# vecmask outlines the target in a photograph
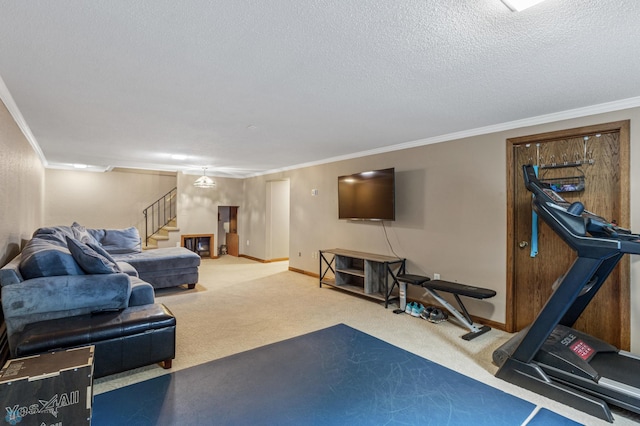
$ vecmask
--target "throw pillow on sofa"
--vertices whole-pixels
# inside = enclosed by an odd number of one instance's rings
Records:
[[[119,266],[117,266],[117,261],[98,243],[86,242],[87,246],[88,246],[99,254],[104,257],[110,262],[116,265],[119,269]]]
[[[85,227],[75,222],[71,225],[71,229],[73,233],[73,237],[78,240],[86,244],[92,243],[95,244],[99,244],[98,242],[90,232]]]
[[[108,274],[121,271],[116,264],[98,253],[86,244],[74,238],[67,237],[67,245],[74,259],[80,266],[85,273],[90,274]]]

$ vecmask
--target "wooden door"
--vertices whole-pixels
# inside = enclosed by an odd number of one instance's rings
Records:
[[[510,167],[508,192],[510,196],[510,263],[508,297],[507,328],[511,331],[517,331],[531,323],[540,311],[552,293],[553,283],[567,271],[576,257],[576,253],[555,233],[542,220],[538,219],[537,254],[532,257],[532,219],[531,194],[524,186],[521,169],[523,164],[540,164],[539,178],[561,185],[566,184],[565,189],[573,189],[570,185],[584,183],[584,190],[559,193],[569,202],[582,201],[587,209],[624,227],[629,227],[628,184],[628,121],[546,134],[508,140]],[[593,300],[573,327],[628,350],[630,344],[629,317],[629,261],[626,255],[609,277]],[[578,161],[587,163],[577,167],[564,167]]]
[[[227,239],[227,253],[230,255],[237,257],[239,256],[239,235],[236,233],[227,233],[226,237]]]
[[[237,224],[238,210],[238,206],[230,206],[229,209],[229,233],[236,234],[237,232]]]
[[[237,233],[237,226],[238,206],[229,206],[229,232],[226,237],[227,245],[227,250],[228,254],[237,257],[239,256],[239,236]]]

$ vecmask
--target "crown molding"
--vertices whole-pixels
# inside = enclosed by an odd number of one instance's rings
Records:
[[[522,128],[572,119],[640,107],[640,97],[634,97],[615,101],[538,116],[457,132],[418,140],[340,156],[333,157],[322,160],[276,169],[250,175],[246,177],[254,177],[302,168],[320,165],[340,161],[354,159],[366,156],[396,151],[438,143]]]
[[[27,140],[39,157],[44,167],[48,167],[48,163],[38,143],[21,113],[5,83],[0,75],[0,98]]]

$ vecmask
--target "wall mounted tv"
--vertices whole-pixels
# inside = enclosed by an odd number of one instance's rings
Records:
[[[388,169],[368,171],[345,176],[338,177],[338,197],[339,219],[370,220],[395,220],[395,171],[393,167]]]

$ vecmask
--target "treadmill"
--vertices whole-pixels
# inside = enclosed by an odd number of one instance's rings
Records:
[[[537,178],[533,166],[526,164],[523,168],[525,185],[534,195],[532,203],[534,211],[577,253],[577,258],[567,272],[555,282],[553,293],[532,324],[515,335],[493,352],[493,361],[498,366],[497,377],[553,399],[610,422],[614,421],[609,403],[640,414],[640,358],[594,337],[571,328],[625,253],[640,254],[640,235],[610,223],[603,218],[587,211],[581,202],[569,203]]]

